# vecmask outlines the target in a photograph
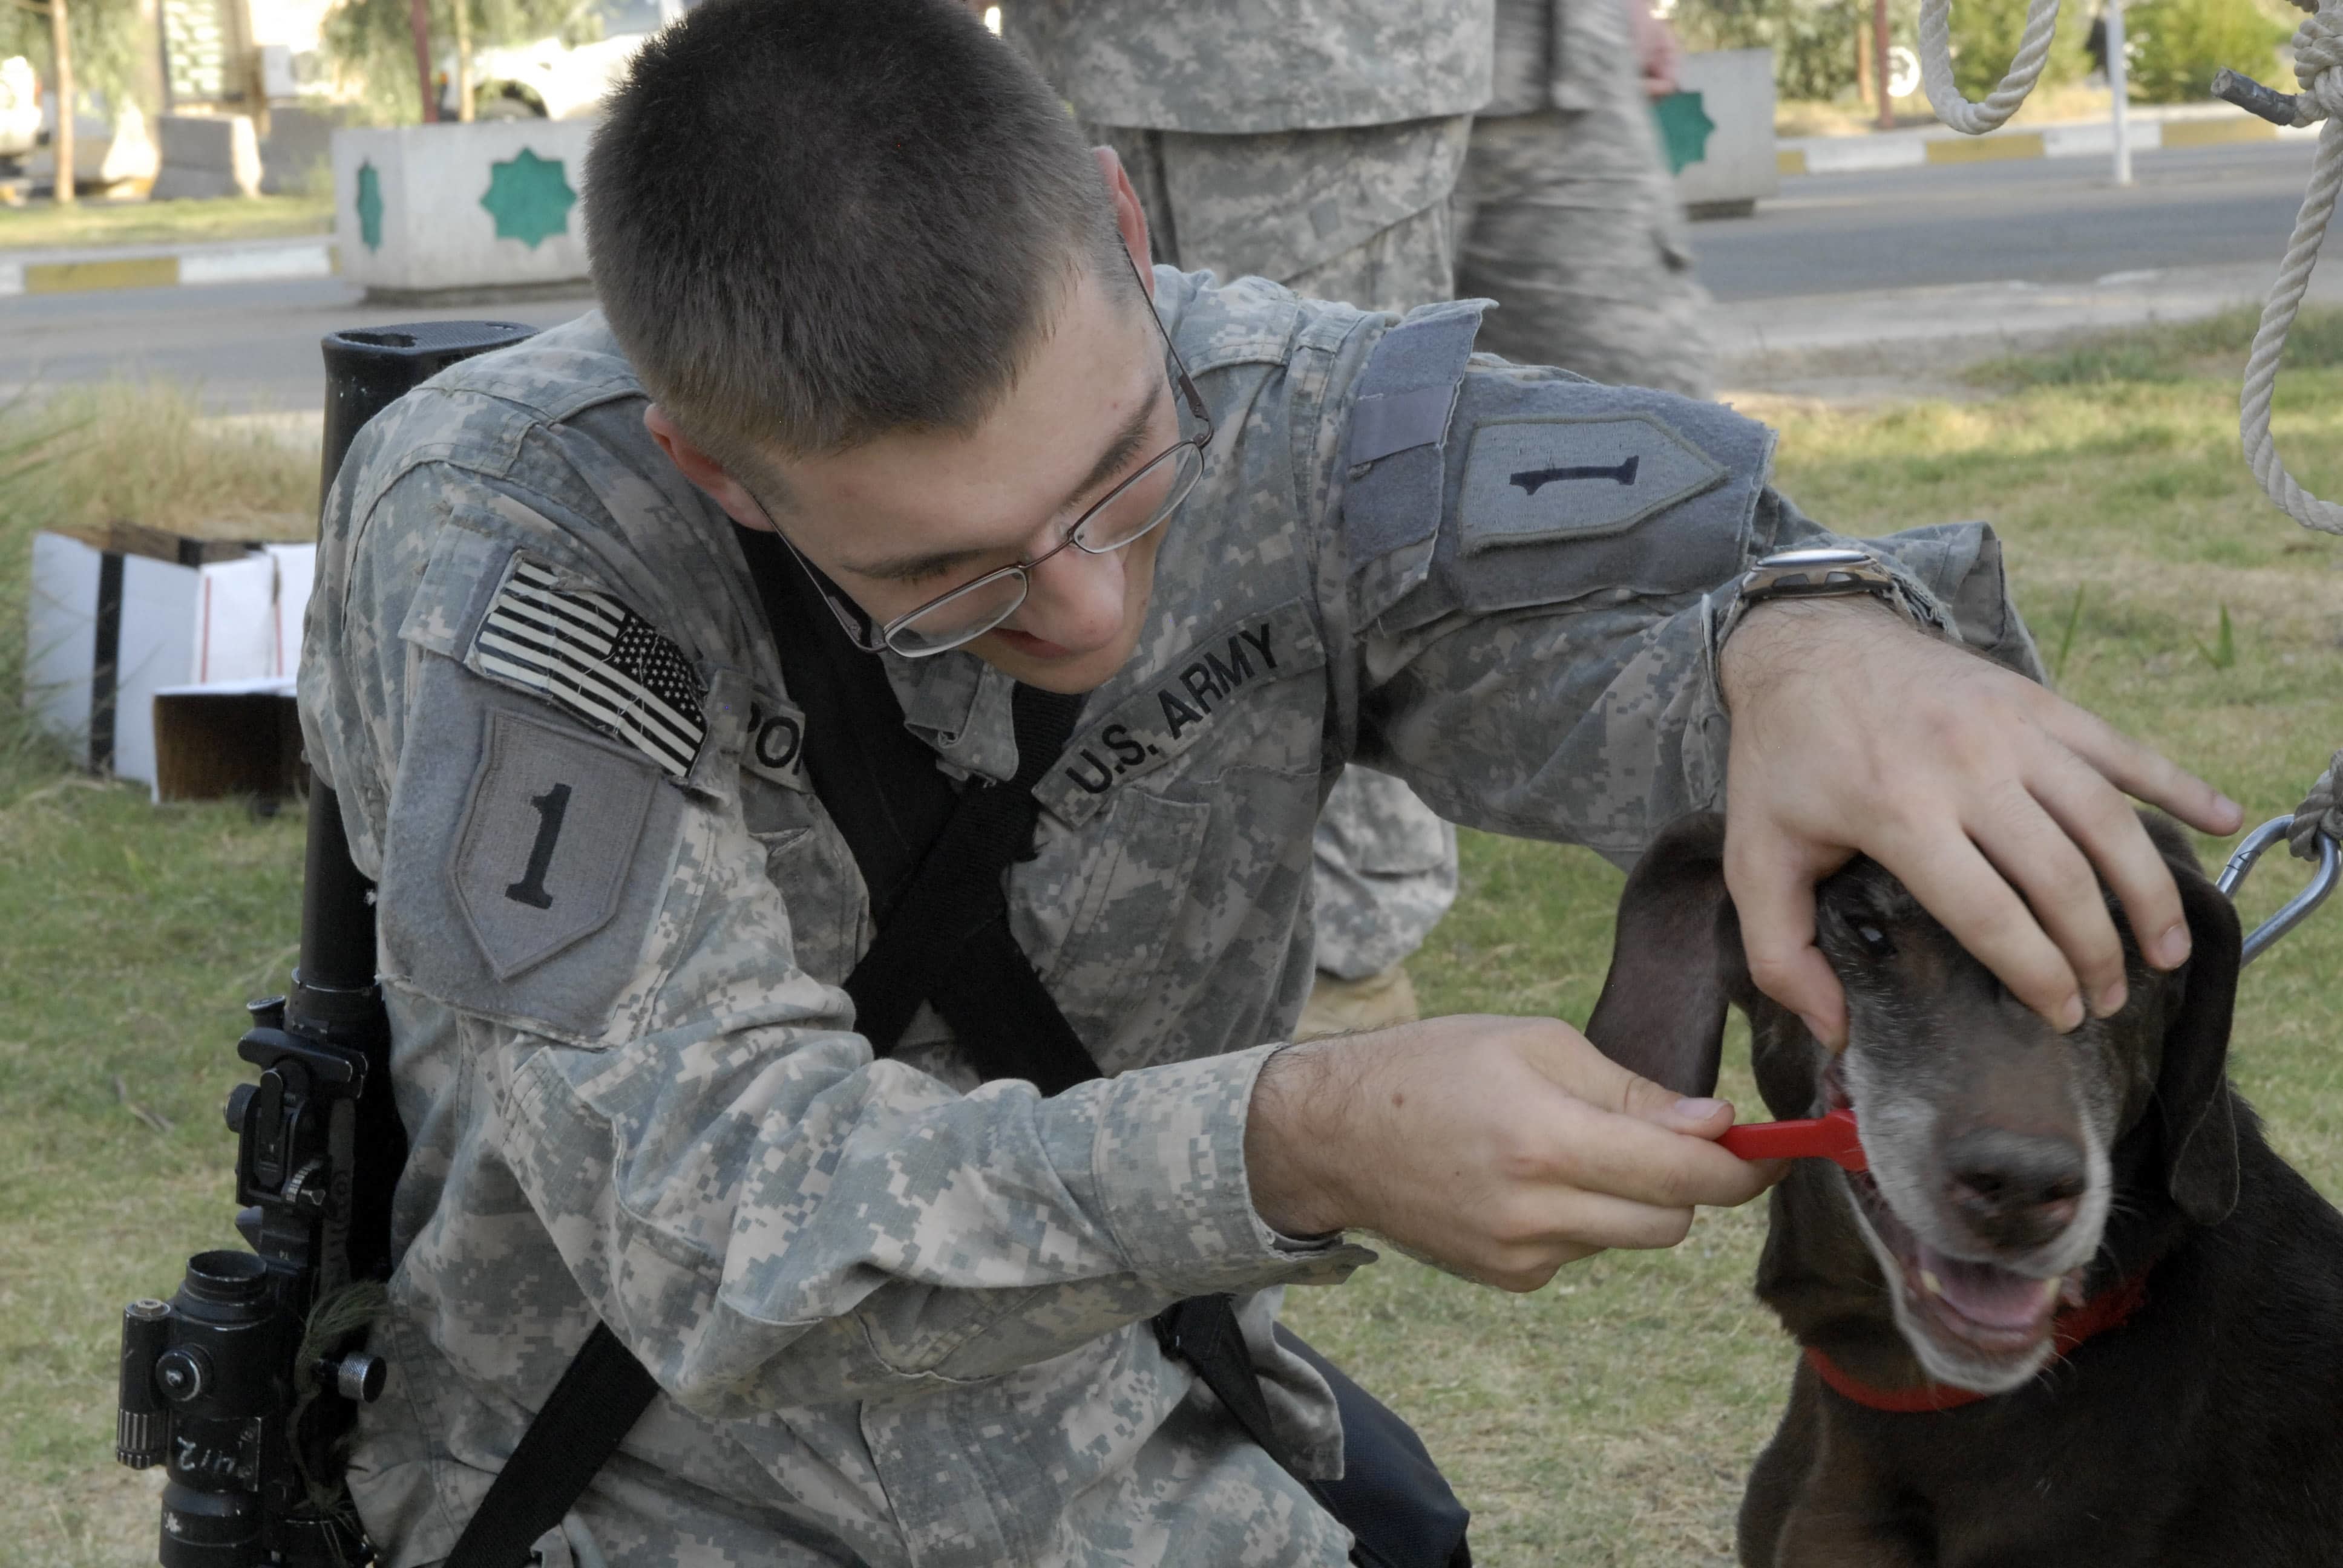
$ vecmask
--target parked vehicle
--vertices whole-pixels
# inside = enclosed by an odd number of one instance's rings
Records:
[[[649,35],[682,14],[689,0],[590,0],[559,34],[520,44],[476,50],[473,61],[475,118],[575,117],[592,114],[635,53]],[[452,61],[442,75],[442,117],[455,118]]]
[[[39,143],[43,119],[38,79],[29,60],[21,55],[0,60],[0,163],[10,163],[29,155]]]

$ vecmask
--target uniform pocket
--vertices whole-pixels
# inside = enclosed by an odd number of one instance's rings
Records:
[[[1150,1061],[1177,1024],[1185,1000],[1174,977],[1164,972],[1165,955],[1192,896],[1196,866],[1211,824],[1212,808],[1207,803],[1175,801],[1128,786],[1081,832],[1063,835],[1033,861],[1015,869],[1012,926],[1069,1020],[1102,1067],[1112,1073]]]

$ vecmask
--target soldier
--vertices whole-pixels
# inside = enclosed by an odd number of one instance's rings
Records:
[[[1087,136],[1115,149],[1146,212],[1154,262],[1230,280],[1260,275],[1301,295],[1395,313],[1452,297],[1456,260],[1453,203],[1473,110],[1488,95],[1491,0],[1312,0],[1270,19],[1242,0],[1161,7],[1086,0],[1009,0],[1003,24],[1082,117]],[[1453,901],[1458,880],[1455,832],[1390,775],[1362,767],[1344,771],[1324,806],[1313,842],[1317,980],[1298,1031],[1303,1037],[1412,1020],[1418,1009],[1404,963]]]
[[[1714,387],[1715,365],[1702,318],[1709,297],[1694,279],[1681,205],[1659,150],[1648,98],[1668,71],[1664,28],[1645,13],[1644,0],[1497,0],[1493,96],[1473,124],[1457,203],[1459,294],[1496,299],[1480,346],[1521,362],[1557,366],[1605,382],[1650,387],[1705,397]],[[1653,36],[1637,37],[1638,15]]]
[[[1516,1291],[1600,1247],[1673,1245],[1698,1204],[1745,1201],[1770,1178],[1714,1145],[1732,1110],[1632,1079],[1554,1020],[1455,1018],[1287,1047],[1312,973],[1305,846],[1327,779],[1353,756],[1392,771],[1458,821],[1589,844],[1624,862],[1679,811],[1729,797],[1733,876],[1759,980],[1836,1039],[1842,1003],[1812,940],[1812,881],[1855,851],[1885,861],[2030,1004],[2066,1025],[2119,1001],[2123,956],[2091,870],[2104,871],[2159,965],[2185,956],[2178,899],[2122,792],[2227,832],[2236,807],[2043,689],[1985,527],[1949,525],[1862,545],[1861,597],[1793,603],[1735,588],[1755,556],[1836,540],[1765,486],[1770,435],[1723,409],[1471,358],[1472,307],[1384,317],[1136,264],[1149,253],[1141,203],[1111,153],[1087,154],[1046,85],[943,0],[709,0],[645,48],[611,101],[588,166],[588,234],[604,310],[448,372],[370,422],[332,486],[301,693],[306,738],[378,892],[380,961],[411,1158],[397,1195],[386,1397],[364,1415],[351,1484],[391,1568],[441,1559],[597,1322],[647,1368],[658,1397],[538,1552],[544,1564],[1338,1564],[1352,1538],[1142,1324],[1172,1302],[1233,1292],[1272,1436],[1307,1477],[1341,1472],[1346,1438],[1324,1374],[1271,1332],[1282,1283],[1336,1281],[1371,1260],[1361,1230]],[[900,802],[810,784],[801,759],[849,740],[908,748],[937,775],[1039,811],[1025,854],[994,884],[1015,945],[1106,1075],[1046,1095],[1013,1078],[980,1083],[959,1027],[924,1009],[880,1056],[840,984],[873,944],[874,900],[840,816]],[[825,668],[779,653],[810,636],[843,643],[870,712],[820,731]],[[1054,693],[1084,695],[1069,740],[1020,747]]]

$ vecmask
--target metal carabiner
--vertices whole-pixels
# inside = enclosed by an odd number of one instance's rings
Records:
[[[2320,860],[2309,884],[2244,939],[2240,964],[2248,963],[2317,910],[2338,886],[2339,863],[2343,861],[2335,838],[2322,832],[2318,839]],[[2219,891],[2232,897],[2262,853],[2273,843],[2284,839],[2294,819],[2292,814],[2275,818],[2254,829],[2239,844],[2216,881]]]

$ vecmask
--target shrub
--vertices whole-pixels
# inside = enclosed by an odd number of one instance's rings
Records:
[[[1687,48],[1698,50],[1766,47],[1773,49],[1776,91],[1784,100],[1828,100],[1853,88],[1855,83],[1855,31],[1858,15],[1869,15],[1868,0],[1681,0],[1671,19]],[[1898,36],[1910,30],[1904,15],[1914,10],[1913,0],[1894,0]]]
[[[2131,98],[2145,103],[2173,103],[2207,98],[2214,74],[2226,65],[2266,82],[2275,74],[2277,49],[2293,30],[2259,9],[2253,0],[2151,0],[2127,11]]]
[[[1687,47],[1696,49],[1772,47],[1777,92],[1785,100],[1831,100],[1855,88],[1857,25],[1871,16],[1870,0],[1680,0],[1672,19]],[[1993,90],[2007,69],[2024,30],[2027,0],[1952,0],[1951,26],[1956,77],[1964,93],[1975,99]],[[2090,21],[2083,0],[2067,0],[2041,84],[2052,86],[2077,78],[2088,65],[2083,45]],[[1918,0],[1890,0],[1890,42],[1916,47]],[[2253,0],[2196,0],[2201,4],[2250,5]]]
[[[1973,100],[1986,96],[2001,82],[2016,53],[2026,23],[2027,0],[1954,0],[1950,16],[1955,79],[1963,94]],[[2071,0],[2062,5],[2054,41],[2037,85],[2047,88],[2079,78],[2089,66],[2083,45],[2089,30],[2088,6]],[[2245,0],[2215,0],[2218,3],[2248,3]]]

